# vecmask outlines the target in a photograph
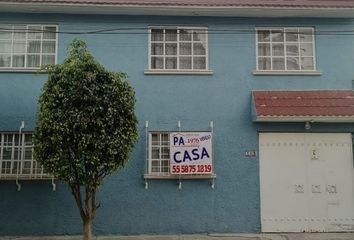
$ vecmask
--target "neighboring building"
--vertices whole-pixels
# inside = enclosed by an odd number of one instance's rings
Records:
[[[94,234],[168,234],[218,232],[251,232],[354,231],[353,135],[354,129],[354,94],[353,90],[354,66],[354,1],[302,0],[254,0],[161,0],[157,1],[139,0],[77,0],[63,1],[18,0],[0,2],[0,191],[0,235],[33,235],[76,234],[81,232],[81,222],[73,199],[66,185],[48,176],[32,157],[31,132],[34,128],[37,100],[47,74],[37,71],[41,65],[63,62],[68,45],[76,36],[85,40],[95,57],[110,70],[126,72],[136,92],[140,136],[127,167],[107,178],[100,189],[98,198],[101,205],[94,223]]]

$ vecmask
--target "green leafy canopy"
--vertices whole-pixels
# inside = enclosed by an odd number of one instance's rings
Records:
[[[44,85],[42,94],[39,99],[39,110],[37,114],[37,123],[34,133],[34,146],[35,159],[41,163],[48,173],[52,174],[57,178],[68,182],[70,186],[77,184],[93,189],[97,188],[101,184],[104,177],[128,163],[129,155],[138,136],[137,129],[137,119],[135,113],[135,97],[134,90],[129,84],[124,73],[116,73],[108,71],[94,59],[83,41],[75,39],[71,44],[68,57],[62,64],[53,65],[48,67],[48,80]]]

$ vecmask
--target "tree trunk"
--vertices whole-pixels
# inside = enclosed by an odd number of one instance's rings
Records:
[[[90,189],[86,187],[85,196],[85,197],[84,201],[83,201],[79,184],[71,186],[72,194],[73,194],[77,204],[83,224],[83,240],[92,240],[92,224],[97,208],[99,207],[96,202],[96,189],[90,190]]]
[[[91,240],[92,238],[92,219],[87,219],[84,223],[83,228],[83,232],[84,232],[83,236],[83,240]]]

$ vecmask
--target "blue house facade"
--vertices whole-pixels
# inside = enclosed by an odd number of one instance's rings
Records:
[[[58,0],[43,4],[38,1],[6,1],[0,4],[0,130],[1,137],[0,168],[0,235],[48,235],[77,234],[81,232],[80,216],[66,184],[52,179],[32,157],[31,133],[34,129],[38,98],[47,74],[38,70],[41,65],[61,63],[66,56],[67,47],[74,38],[83,39],[97,60],[110,70],[126,72],[136,92],[139,136],[128,166],[106,179],[98,194],[101,206],[94,221],[93,232],[98,235],[119,234],[156,234],[254,232],[354,231],[353,143],[354,119],[353,67],[354,59],[354,4],[342,2],[328,3],[302,1],[298,6],[285,2],[277,6],[259,1],[250,5],[237,3],[188,1],[188,5],[177,3],[160,4],[141,1],[117,1],[109,4],[75,2],[70,5]],[[188,152],[188,146],[179,152],[174,147],[174,138],[180,135],[186,140],[198,139],[197,152]]]

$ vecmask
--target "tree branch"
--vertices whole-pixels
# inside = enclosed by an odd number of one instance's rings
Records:
[[[77,185],[70,185],[71,191],[72,189],[72,194],[73,194],[77,205],[79,209],[80,215],[84,222],[87,217],[84,211],[82,203],[81,191],[80,190],[80,185],[76,184]]]

